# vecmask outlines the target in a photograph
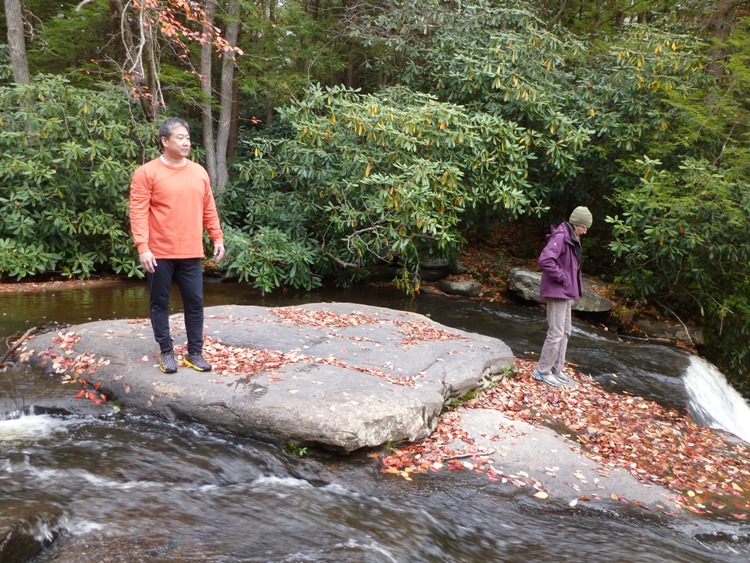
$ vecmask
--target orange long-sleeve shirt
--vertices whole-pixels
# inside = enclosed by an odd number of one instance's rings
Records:
[[[199,258],[204,256],[203,241],[203,230],[204,226],[214,243],[223,243],[223,235],[207,172],[202,166],[189,160],[185,166],[178,168],[167,165],[159,157],[139,167],[133,175],[130,193],[130,215],[131,229],[139,254],[150,250],[157,259]]]

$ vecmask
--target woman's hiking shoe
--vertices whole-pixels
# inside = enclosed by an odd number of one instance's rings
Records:
[[[201,354],[187,354],[184,359],[184,364],[187,366],[200,372],[209,372],[212,370],[212,366],[205,360]]]
[[[546,375],[541,374],[537,367],[533,372],[532,376],[535,380],[544,382],[553,387],[561,387],[564,383],[558,379],[552,374]]]
[[[562,373],[557,373],[552,375],[564,385],[574,388],[578,386],[578,382]]]
[[[167,373],[175,373],[177,370],[177,366],[175,356],[173,353],[168,353],[166,354],[160,354],[159,361],[159,367],[162,372]]]

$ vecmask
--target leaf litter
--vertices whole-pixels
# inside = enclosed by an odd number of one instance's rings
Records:
[[[576,450],[599,464],[598,474],[606,476],[609,469],[623,468],[643,484],[664,486],[673,494],[668,498],[676,507],[695,513],[745,520],[750,512],[750,452],[745,444],[731,439],[712,429],[698,425],[685,413],[636,396],[608,392],[590,378],[567,367],[565,373],[579,384],[573,388],[554,388],[534,381],[530,376],[537,362],[518,358],[514,361],[519,374],[513,378],[506,378],[493,387],[483,390],[461,406],[466,409],[496,409],[506,417],[539,426],[563,427]],[[384,472],[397,474],[410,480],[414,475],[447,468],[451,470],[467,469],[487,474],[490,479],[534,489],[536,498],[547,498],[541,484],[524,472],[513,475],[502,474],[480,450],[473,446],[473,441],[460,426],[460,415],[455,409],[442,413],[432,435],[424,440],[385,452],[381,457]],[[473,457],[470,466],[452,459],[456,453],[451,447],[458,439],[466,442]],[[623,502],[630,501],[612,492],[610,498]],[[575,477],[585,484],[585,476],[578,471]],[[586,495],[569,504],[574,507],[578,500],[591,500]],[[642,503],[635,501],[629,503],[647,509]]]

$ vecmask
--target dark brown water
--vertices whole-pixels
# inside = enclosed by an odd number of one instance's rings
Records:
[[[176,425],[128,414],[104,418],[20,414],[39,395],[59,393],[60,385],[36,370],[16,368],[0,375],[0,394],[6,406],[0,414],[0,535],[14,523],[49,547],[33,560],[43,562],[161,561],[165,562],[316,561],[609,561],[748,561],[748,530],[733,524],[703,520],[690,524],[624,507],[615,511],[553,503],[540,503],[526,492],[468,472],[446,472],[406,481],[379,472],[377,462],[363,453],[340,457],[318,452],[299,460],[268,444],[218,433],[197,425]],[[366,287],[348,290],[263,296],[244,285],[207,283],[205,305],[244,304],[275,306],[310,302],[349,301],[421,312],[443,324],[504,339],[518,356],[540,349],[546,325],[541,311],[524,307],[482,305],[466,300],[424,294],[413,301],[388,288]],[[121,282],[105,286],[63,291],[0,295],[0,336],[49,323],[79,323],[91,320],[147,316],[147,296],[143,282]],[[678,404],[686,399],[678,378],[688,363],[684,355],[669,348],[627,345],[582,323],[576,323],[570,358],[590,373],[617,371],[628,374],[632,387]],[[0,562],[29,560],[0,549]]]

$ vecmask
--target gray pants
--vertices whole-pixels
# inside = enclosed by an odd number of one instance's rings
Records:
[[[563,299],[551,299],[546,299],[547,307],[547,317],[548,329],[545,341],[539,358],[538,369],[542,375],[557,374],[563,371],[568,341],[572,330],[571,319],[572,301]]]

